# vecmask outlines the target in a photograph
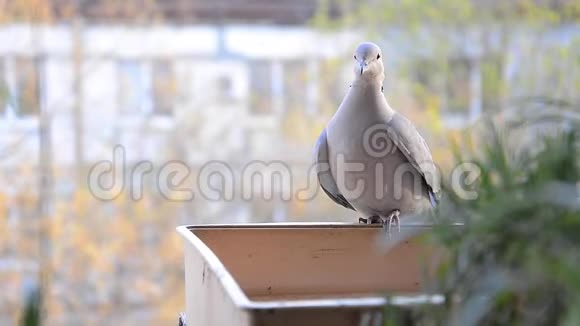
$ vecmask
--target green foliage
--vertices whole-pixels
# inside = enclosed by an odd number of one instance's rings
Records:
[[[37,326],[41,325],[41,314],[42,310],[41,299],[42,297],[39,290],[36,290],[28,295],[22,314],[19,325],[22,326]]]
[[[446,303],[436,311],[425,306],[418,315],[417,323],[431,325],[577,325],[580,320],[580,220],[580,193],[577,185],[580,178],[580,161],[578,135],[575,129],[524,144],[513,145],[511,130],[497,128],[489,122],[485,137],[487,144],[476,153],[463,154],[456,145],[456,159],[461,162],[470,161],[478,165],[482,172],[473,188],[479,194],[475,200],[463,200],[448,184],[444,201],[437,211],[438,224],[430,239],[449,250],[449,259],[439,267],[437,276],[430,281],[429,291],[445,295]],[[449,227],[451,222],[463,222],[463,227]]]
[[[388,89],[398,85],[397,93],[390,94],[393,102],[415,105],[419,108],[442,113],[465,114],[474,107],[472,99],[479,101],[487,114],[504,110],[513,96],[540,95],[569,99],[575,99],[579,83],[574,68],[577,64],[572,55],[578,47],[577,35],[572,35],[571,40],[558,45],[549,45],[541,40],[551,39],[550,33],[556,31],[562,35],[567,35],[568,26],[574,26],[580,22],[580,6],[577,1],[539,1],[525,0],[492,2],[459,0],[384,0],[355,2],[343,0],[322,0],[311,25],[323,30],[353,29],[366,33],[365,37],[393,48],[386,47],[385,51],[404,55],[394,61],[386,60],[387,68],[393,70],[387,73]],[[478,58],[465,54],[466,48],[462,43],[469,43],[480,49],[481,53]],[[480,68],[480,85],[474,93],[472,76],[474,64]],[[465,63],[456,62],[457,59],[467,59]],[[515,67],[517,71],[506,74]]]
[[[425,0],[385,0],[361,2],[354,6],[347,1],[335,1],[323,0],[319,6],[319,10],[313,19],[315,26],[327,28],[355,25],[364,25],[365,27],[382,25],[401,26],[412,29],[426,24],[444,26],[464,26],[470,24],[523,24],[536,25],[570,23],[578,22],[580,18],[580,5],[575,1],[538,1],[526,0],[495,2],[495,3],[477,1],[457,0],[439,0],[435,1]],[[342,13],[339,19],[333,19],[330,14],[333,7],[338,8]]]

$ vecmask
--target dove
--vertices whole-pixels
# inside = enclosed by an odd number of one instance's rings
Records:
[[[389,229],[395,222],[400,231],[400,215],[417,215],[433,208],[436,204],[440,188],[438,173],[428,146],[411,121],[393,109],[387,101],[383,93],[384,69],[381,49],[373,43],[365,42],[357,47],[354,56],[354,80],[338,109],[318,138],[315,147],[315,157],[316,173],[320,187],[337,204],[361,214],[358,222],[371,223],[380,223]]]

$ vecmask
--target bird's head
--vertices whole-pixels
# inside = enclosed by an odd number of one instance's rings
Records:
[[[381,83],[384,78],[384,69],[382,59],[382,51],[376,44],[369,42],[359,44],[354,53],[354,58],[356,62],[354,67],[355,79],[360,79],[370,81],[379,80]]]

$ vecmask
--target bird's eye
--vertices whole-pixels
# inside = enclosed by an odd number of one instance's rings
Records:
[[[377,56],[377,59],[380,59],[381,55],[379,53]]]
[[[356,54],[355,56],[354,54],[354,59],[357,60]]]

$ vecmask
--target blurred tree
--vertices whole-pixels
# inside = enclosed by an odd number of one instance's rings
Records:
[[[379,0],[357,3],[349,1],[334,1],[331,6],[329,1],[322,1],[318,13],[313,19],[314,26],[333,29],[355,27],[367,31],[371,39],[383,40],[387,31],[405,31],[407,37],[410,37],[409,44],[421,44],[427,34],[430,41],[436,40],[436,45],[429,57],[429,61],[410,62],[408,69],[419,74],[415,80],[418,84],[413,95],[420,97],[431,96],[443,91],[436,75],[445,73],[445,66],[458,67],[456,62],[444,63],[453,55],[452,50],[458,39],[473,38],[473,31],[478,35],[474,38],[482,48],[480,62],[483,72],[484,104],[497,105],[486,101],[493,100],[492,95],[503,97],[505,93],[504,76],[501,70],[508,60],[508,47],[512,38],[520,36],[516,33],[523,28],[533,35],[541,35],[546,27],[577,23],[580,19],[580,5],[575,1],[536,1],[526,0],[502,2],[498,1],[488,2],[459,0],[443,1],[411,0],[406,1]],[[332,18],[332,6],[344,7],[342,11],[349,14]],[[542,58],[554,63],[561,62],[557,56],[546,55]],[[496,50],[494,43],[500,43]],[[426,71],[425,64],[431,65]],[[452,96],[452,100],[456,100],[456,96]],[[558,76],[566,75],[559,72]],[[506,104],[500,99],[501,105]],[[424,90],[431,90],[430,94]]]
[[[420,309],[415,322],[430,325],[576,325],[579,321],[580,283],[577,275],[580,226],[580,210],[577,183],[580,178],[580,158],[577,129],[552,136],[545,137],[540,142],[511,144],[508,140],[514,128],[504,128],[501,132],[493,125],[487,124],[487,144],[477,150],[456,149],[456,162],[471,161],[481,168],[481,175],[471,189],[478,193],[476,200],[466,200],[457,194],[452,186],[447,184],[445,201],[438,208],[436,221],[440,223],[432,234],[426,237],[449,250],[449,260],[439,266],[438,276],[431,281],[428,291],[445,295],[446,303],[440,307]],[[452,222],[461,222],[465,225],[460,228],[448,226]]]
[[[357,1],[339,0],[322,0],[317,13],[312,20],[312,25],[323,31],[346,29],[363,30],[375,43],[396,45],[396,49],[384,49],[387,72],[385,92],[392,104],[418,124],[419,128],[430,133],[429,142],[436,148],[446,143],[445,130],[442,126],[444,115],[452,118],[459,113],[470,122],[482,115],[495,115],[511,106],[515,98],[539,95],[577,101],[577,92],[569,87],[579,83],[578,60],[568,56],[572,53],[577,53],[579,40],[574,33],[571,42],[564,41],[558,45],[540,46],[542,38],[547,38],[551,29],[558,28],[559,35],[567,35],[566,28],[580,22],[580,6],[577,1],[538,1],[528,0],[506,1],[473,1],[459,0],[443,1],[411,0],[401,1],[391,0]],[[436,160],[445,166],[450,162],[448,153],[435,154]],[[321,79],[333,80],[334,76],[322,74]],[[399,56],[390,60],[389,51]],[[323,88],[323,92],[332,93],[331,89]],[[514,74],[514,63],[518,67]],[[337,10],[344,15],[336,15]]]

